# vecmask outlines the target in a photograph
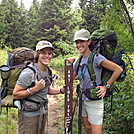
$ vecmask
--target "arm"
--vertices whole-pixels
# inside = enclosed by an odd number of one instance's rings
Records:
[[[45,83],[46,82],[42,79],[39,81],[35,81],[35,86],[31,88],[30,93],[26,90],[27,89],[20,86],[17,84],[16,84],[14,89],[13,92],[13,99],[21,99],[29,97],[30,95],[34,93],[40,91],[38,90],[42,90],[45,86],[44,82]]]
[[[107,84],[112,85],[114,82],[116,80],[123,70],[122,68],[113,62],[106,59],[103,61],[102,61],[100,65],[105,68],[111,71],[113,71],[113,73],[110,78],[107,82]],[[103,98],[105,96],[107,88],[105,87],[107,86],[99,86],[96,88],[100,88],[100,89],[97,93],[98,95],[96,96],[100,96],[98,97]]]
[[[107,69],[111,71],[113,71],[113,73],[109,80],[106,82],[110,85],[112,85],[114,82],[116,80],[123,70],[120,66],[111,61],[107,60],[103,60],[105,61],[101,62],[101,66],[102,66]]]
[[[65,93],[65,87],[64,85],[62,89],[58,89],[51,87],[48,89],[48,94],[52,95],[63,94]]]
[[[48,90],[48,94],[53,95],[60,94],[60,89],[55,89],[57,88],[50,87]]]

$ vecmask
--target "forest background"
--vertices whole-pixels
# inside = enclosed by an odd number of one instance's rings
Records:
[[[42,40],[46,40],[51,41],[55,49],[55,56],[51,63],[51,67],[57,69],[63,70],[64,66],[64,60],[68,57],[79,57],[74,45],[73,40],[73,36],[75,32],[79,29],[84,28],[88,30],[92,33],[95,29],[108,29],[112,30],[117,33],[118,41],[118,45],[117,50],[126,49],[126,53],[123,58],[126,62],[127,68],[127,77],[125,81],[121,83],[115,83],[120,91],[120,93],[114,93],[113,106],[113,110],[109,112],[107,109],[110,109],[110,103],[109,99],[106,99],[106,110],[104,124],[104,133],[117,134],[132,134],[134,131],[134,118],[133,116],[134,112],[134,108],[133,106],[134,102],[133,95],[134,85],[133,68],[129,61],[128,56],[129,56],[133,65],[134,61],[134,0],[79,0],[78,5],[80,6],[72,6],[72,0],[43,0],[40,2],[37,0],[33,0],[32,4],[29,10],[26,10],[22,0],[20,4],[15,0],[1,0],[0,5],[0,53],[2,53],[2,49],[6,51],[11,50],[15,48],[24,46],[35,50],[35,47],[38,41]],[[6,63],[6,59],[3,60],[3,54],[0,58],[0,65],[4,64]]]

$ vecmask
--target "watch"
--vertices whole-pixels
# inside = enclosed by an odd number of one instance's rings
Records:
[[[105,85],[108,90],[111,86],[109,84],[105,83],[104,85]]]

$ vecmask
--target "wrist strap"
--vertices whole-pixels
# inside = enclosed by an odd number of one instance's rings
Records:
[[[62,87],[60,90],[61,95],[62,94],[64,94],[62,90]]]

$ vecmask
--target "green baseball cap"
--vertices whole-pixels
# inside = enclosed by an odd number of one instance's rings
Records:
[[[74,41],[78,40],[82,40],[86,41],[90,39],[90,32],[88,30],[82,29],[78,31],[74,34]]]

